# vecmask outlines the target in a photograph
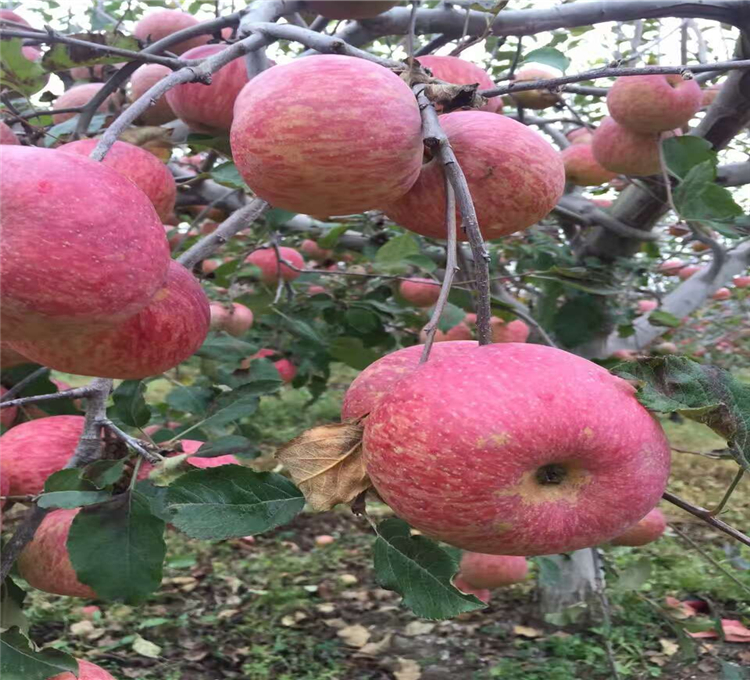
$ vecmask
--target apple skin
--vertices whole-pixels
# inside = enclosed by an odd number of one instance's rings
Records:
[[[194,354],[200,347],[208,333],[210,321],[209,301],[200,284],[187,269],[175,261],[171,261],[165,282],[143,310],[115,327],[94,333],[31,340],[14,344],[17,349],[36,362],[54,369],[70,373],[118,379],[140,379],[161,373],[172,368]]]
[[[177,190],[174,178],[164,163],[151,153],[135,145],[117,140],[101,162],[131,180],[151,201],[161,221],[168,219],[174,210]],[[65,144],[58,148],[59,152],[77,154],[88,157],[98,143],[98,139],[84,139]]]
[[[460,563],[459,572],[463,580],[475,588],[485,589],[492,589],[522,582],[528,577],[528,564],[526,558],[522,556],[502,555],[494,555],[466,551],[462,556]]]
[[[276,207],[315,216],[345,215],[382,207],[404,195],[416,181],[422,165],[423,149],[419,108],[409,86],[391,71],[369,61],[341,55],[318,55],[272,67],[255,77],[238,98],[230,138],[234,160],[244,180],[256,194]],[[367,134],[362,134],[363,111],[367,117]]]
[[[12,427],[18,412],[18,408],[14,406],[0,410],[0,422],[4,427],[8,428]],[[4,386],[0,385],[0,398],[8,391]],[[1,496],[6,494],[0,494]]]
[[[0,460],[0,469],[10,482],[10,495],[39,494],[43,489],[45,480],[53,473],[62,469],[73,454],[83,430],[84,420],[83,416],[51,416],[21,423],[4,433],[0,438],[2,453]]]
[[[730,289],[725,287],[723,287],[716,290],[712,296],[711,296],[713,300],[717,300],[721,301],[729,299],[732,297],[732,293]]]
[[[267,248],[254,251],[245,259],[245,263],[253,265],[260,269],[260,279],[265,283],[270,284],[274,284],[278,281],[279,273],[285,281],[291,281],[299,277],[301,273],[292,269],[284,263],[280,267],[274,248]],[[288,247],[280,247],[279,252],[281,259],[286,261],[298,269],[304,269],[305,265],[304,260],[296,249]]]
[[[243,59],[235,59],[212,75],[211,84],[207,85],[200,83],[184,83],[173,88],[166,93],[167,102],[176,115],[194,131],[211,134],[226,135],[232,126],[235,101],[242,89],[248,81],[246,67]],[[183,59],[204,59],[225,50],[227,45],[213,44],[192,48],[183,55]]]
[[[17,563],[19,574],[33,587],[42,591],[59,595],[96,599],[97,595],[93,589],[79,581],[70,560],[66,544],[71,524],[81,508],[55,510],[46,515],[31,541],[20,554]]]
[[[695,274],[703,269],[703,267],[696,265],[688,265],[680,269],[678,273],[678,277],[682,280],[686,280]]]
[[[493,317],[490,321],[492,340],[493,343],[523,343],[527,341],[530,333],[530,329],[526,323],[519,319],[507,322],[497,317]]]
[[[403,298],[412,304],[418,307],[431,307],[437,302],[440,292],[440,283],[430,279],[414,277],[407,281],[404,280],[399,283],[399,292]]]
[[[86,158],[49,149],[10,146],[3,150],[3,170],[0,180],[3,202],[2,221],[3,237],[0,245],[3,340],[8,341],[57,337],[64,331],[83,332],[114,325],[142,310],[164,282],[170,260],[163,227],[149,199],[129,180],[109,167]]]
[[[547,555],[593,546],[614,538],[656,506],[665,488],[670,466],[670,446],[658,422],[636,401],[635,388],[588,360],[548,346],[506,343],[488,345],[426,362],[392,387],[365,420],[363,447],[366,470],[377,492],[399,517],[428,536],[462,549],[490,554]]]
[[[659,137],[657,133],[641,133],[633,131],[619,124],[612,117],[605,117],[595,132],[591,146],[594,158],[601,166],[615,173],[636,176],[649,176],[660,172],[659,151]]]
[[[527,91],[511,92],[510,97],[520,106],[530,109],[539,110],[553,106],[559,101],[559,96],[546,90],[525,90]],[[556,76],[550,72],[543,69],[531,68],[523,68],[513,76],[512,82],[523,82],[552,79]]]
[[[738,288],[746,288],[750,287],[750,276],[744,275],[746,276],[735,276],[733,279],[733,285]]]
[[[495,83],[487,72],[473,63],[458,57],[451,56],[427,55],[418,58],[419,63],[430,70],[435,78],[453,84],[460,85],[479,84],[479,90],[495,88]],[[502,98],[498,96],[489,99],[487,103],[480,110],[496,113],[502,111],[503,106]]]
[[[654,300],[639,300],[637,304],[637,309],[639,314],[645,314],[654,310],[658,307],[658,301]]]
[[[144,64],[135,71],[130,79],[131,89],[130,99],[132,103],[157,83],[173,72],[168,67],[160,64]],[[140,119],[144,124],[157,126],[172,121],[177,117],[165,96],[162,96],[141,115]]]
[[[635,547],[645,545],[658,539],[664,532],[666,528],[666,519],[661,510],[657,508],[654,508],[635,524],[611,541],[611,544],[617,546],[626,546]]]
[[[537,133],[524,125],[504,116],[481,111],[460,111],[442,115],[440,121],[466,177],[484,239],[491,240],[528,228],[547,215],[556,204],[564,189],[565,173],[560,154]],[[423,165],[417,182],[405,196],[384,208],[387,215],[400,225],[423,236],[445,239],[445,193],[442,164],[435,158]],[[462,241],[467,240],[457,208],[457,238]]]
[[[384,395],[390,392],[395,384],[418,367],[423,349],[423,345],[414,345],[388,354],[368,366],[355,378],[344,395],[341,412],[342,421],[359,419],[370,412]],[[475,341],[454,341],[433,345],[429,361],[449,355],[461,354],[478,346]]]
[[[322,286],[316,285],[312,285],[308,288],[307,292],[310,296],[321,294],[327,294],[328,292],[326,288]]]
[[[702,90],[701,99],[701,108],[706,108],[711,105],[718,95],[721,90],[722,86],[720,85],[715,85],[706,87]]]
[[[594,157],[590,144],[576,143],[564,149],[561,153],[565,169],[567,181],[578,186],[599,186],[615,178],[617,174],[606,169],[599,164]]]
[[[152,43],[179,31],[196,25],[201,22],[190,14],[177,10],[159,10],[146,15],[137,22],[132,34],[141,41]],[[212,38],[207,34],[194,37],[168,47],[168,51],[177,55],[181,55],[191,49],[204,45]],[[193,58],[186,55],[184,58]]]
[[[337,20],[352,19],[363,19],[372,18],[381,14],[389,10],[398,4],[397,0],[370,0],[366,2],[358,1],[326,0],[308,0],[306,5],[309,10],[317,13],[329,19]]]
[[[584,144],[590,144],[593,138],[593,131],[585,127],[580,127],[572,130],[565,134],[571,145]]]
[[[476,588],[465,581],[465,580],[460,573],[453,577],[453,585],[459,590],[464,593],[473,595],[486,604],[491,600],[491,593],[489,589],[483,588]]]
[[[202,469],[217,467],[232,464],[241,465],[240,460],[231,454],[221,456],[211,457],[194,456],[190,455],[184,460],[190,466]],[[179,440],[184,453],[189,454],[195,454],[205,442],[196,440]],[[137,478],[139,481],[147,478],[153,470],[154,466],[147,462],[143,461],[138,471]],[[161,425],[156,428],[152,433],[161,429]],[[180,455],[179,453],[169,454],[170,455]]]
[[[9,343],[4,342],[0,342],[0,369],[6,369],[26,363],[32,363],[31,361],[12,348]]]
[[[434,338],[434,343],[465,341],[473,340],[474,335],[470,327],[465,322],[461,322],[446,332],[437,329]],[[419,335],[420,343],[424,344],[427,339],[427,335],[425,331],[421,330]]]
[[[214,330],[223,330],[233,336],[238,337],[243,335],[252,327],[254,318],[251,310],[247,307],[239,303],[232,303],[232,309],[228,309],[222,304],[214,302],[210,304],[211,326]]]
[[[333,250],[321,248],[316,241],[309,239],[304,239],[300,247],[301,251],[316,261],[324,261],[330,259],[333,254]]]
[[[617,122],[635,132],[646,133],[656,133],[682,127],[700,110],[703,96],[699,84],[694,80],[685,80],[678,74],[662,75],[651,75],[625,76],[618,78],[608,92],[606,102],[610,116]]]
[[[0,145],[20,145],[20,142],[15,134],[10,127],[4,122],[0,121]]]
[[[116,680],[111,674],[99,666],[83,659],[78,659],[78,673],[77,680]],[[68,672],[54,675],[48,680],[76,680],[73,673]],[[87,606],[81,609],[89,609]]]
[[[97,93],[104,85],[103,83],[85,83],[72,87],[59,96],[52,104],[53,111],[57,109],[79,107],[86,105]],[[79,114],[71,113],[52,114],[54,124],[59,124]],[[97,110],[97,113],[105,113],[109,110],[109,106],[113,99],[113,95],[109,95]]]
[[[677,276],[683,267],[685,267],[685,263],[683,260],[675,258],[676,259],[670,259],[660,264],[657,270],[658,272],[668,276]]]
[[[11,21],[28,27],[32,27],[29,22],[13,11],[8,9],[0,9],[0,18],[7,21]]]
[[[282,358],[272,362],[277,370],[282,381],[288,384],[292,382],[296,376],[297,370],[296,366],[287,358]],[[252,360],[262,358],[270,358],[279,354],[277,351],[267,348],[263,348],[240,363],[240,368],[244,369],[248,369]]]

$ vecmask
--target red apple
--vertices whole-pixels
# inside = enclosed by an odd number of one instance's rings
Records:
[[[679,74],[623,76],[618,78],[608,92],[606,101],[610,116],[621,125],[635,132],[646,133],[656,133],[680,127],[686,124],[700,109],[703,96],[699,85],[694,79],[686,80]]]
[[[131,89],[130,102],[138,99],[153,86],[172,72],[168,67],[160,64],[144,64],[135,71],[130,79]],[[140,118],[144,124],[157,126],[173,120],[177,117],[164,95],[152,104],[149,108]]]
[[[702,267],[698,265],[688,265],[680,269],[678,273],[678,277],[682,280],[686,280],[698,272],[702,270]]]
[[[530,333],[530,329],[526,323],[519,319],[507,322],[497,317],[493,317],[490,321],[492,337],[492,343],[522,343],[526,342]]]
[[[474,587],[492,589],[522,582],[528,577],[528,564],[526,558],[521,556],[501,555],[495,555],[471,552],[464,552],[460,564],[459,572],[463,580]]]
[[[37,530],[32,541],[24,548],[17,562],[19,574],[34,588],[53,594],[93,599],[97,597],[93,589],[79,581],[71,563],[66,543],[71,525],[80,508],[54,510],[46,516]]]
[[[723,287],[716,290],[712,296],[712,299],[721,301],[729,299],[732,297],[732,293],[730,289],[725,287]]]
[[[414,345],[388,354],[371,364],[360,373],[351,384],[344,395],[341,412],[341,420],[354,420],[368,414],[385,394],[389,393],[395,384],[418,367],[423,349],[423,345]],[[478,345],[473,341],[446,342],[433,346],[429,361],[449,355],[460,354]]]
[[[612,353],[611,357],[618,360],[623,361],[635,361],[637,358],[637,354],[634,350],[623,349],[617,350]]]
[[[10,483],[10,495],[39,494],[43,489],[45,480],[51,474],[63,468],[73,454],[83,430],[84,420],[83,416],[51,416],[18,424],[0,437],[2,452],[0,467],[3,476],[7,477]]]
[[[428,536],[466,550],[494,554],[549,555],[594,546],[620,534],[657,504],[665,487],[670,466],[670,446],[658,422],[636,401],[634,388],[596,364],[567,352],[542,345],[503,343],[469,349],[459,357],[453,355],[429,361],[396,383],[375,407],[365,422],[363,448],[367,472],[377,492],[399,517]]]
[[[646,176],[660,173],[659,148],[659,135],[655,133],[641,133],[633,131],[619,124],[610,117],[605,117],[594,133],[592,144],[593,157],[605,168],[613,172],[635,176]]]
[[[291,383],[296,375],[297,371],[296,367],[289,359],[283,358],[272,362],[279,374],[282,381],[286,383]],[[279,354],[277,351],[267,348],[263,348],[254,354],[241,362],[240,368],[245,369],[249,368],[251,361],[260,358],[271,358]]]
[[[79,658],[78,663],[78,671],[77,680],[116,680],[114,677],[101,667],[85,660]],[[48,680],[75,680],[73,673],[67,672],[53,676]],[[90,609],[86,607],[82,609]]]
[[[720,85],[714,85],[706,87],[702,90],[701,99],[701,108],[706,108],[711,105],[718,95],[721,90],[722,86]]]
[[[324,261],[330,259],[333,254],[333,250],[321,248],[316,241],[309,239],[304,239],[300,247],[301,251],[315,260],[320,261]]]
[[[398,4],[397,0],[368,0],[367,2],[347,0],[307,0],[306,5],[309,10],[333,20],[354,19],[363,19],[375,17]]]
[[[567,181],[578,186],[596,186],[606,183],[618,175],[606,169],[595,160],[590,144],[576,143],[563,150],[561,154],[565,169]]]
[[[566,133],[567,140],[573,145],[580,144],[590,144],[593,138],[593,130],[586,127],[578,127]]]
[[[733,279],[733,283],[735,287],[740,288],[746,288],[750,287],[750,276],[745,275],[743,276],[735,276]]]
[[[419,63],[430,70],[435,78],[453,84],[460,85],[479,84],[479,90],[495,88],[495,83],[487,72],[480,67],[459,57],[450,56],[427,55],[418,58]],[[480,109],[492,112],[498,112],[503,109],[502,97],[493,97]]]
[[[300,272],[296,271],[285,264],[280,264],[275,251],[272,247],[254,251],[245,259],[246,263],[256,266],[261,271],[260,278],[263,283],[274,284],[278,281],[279,275],[286,281],[294,280],[300,276]],[[280,258],[298,269],[304,269],[304,260],[297,250],[287,247],[279,247]]]
[[[683,260],[675,258],[676,259],[670,259],[660,264],[657,270],[658,272],[668,276],[673,276],[678,275],[680,270],[685,266],[685,262]]]
[[[487,239],[495,239],[529,227],[545,217],[553,208],[562,194],[565,182],[564,169],[560,154],[538,134],[526,126],[506,117],[479,111],[460,111],[441,116],[440,121],[466,177],[483,237]],[[435,157],[424,165],[417,181],[409,192],[398,201],[384,208],[388,216],[402,226],[421,235],[436,238],[445,238],[445,194],[442,164]],[[457,208],[457,235],[460,240],[468,239],[460,226]]]
[[[176,115],[195,131],[210,134],[226,135],[232,126],[235,101],[242,88],[248,81],[246,67],[243,59],[235,59],[212,75],[211,84],[193,83],[181,84],[167,92],[166,97],[169,105]],[[224,50],[228,47],[219,43],[192,48],[182,56],[186,59],[204,59]]]
[[[26,363],[33,363],[14,349],[7,343],[0,342],[0,369],[5,369]]]
[[[17,414],[18,408],[14,406],[14,407],[3,408],[0,412],[0,422],[4,427],[9,428],[14,424]],[[0,398],[8,391],[4,386],[0,385]]]
[[[307,291],[310,296],[321,294],[325,294],[328,292],[326,288],[322,286],[316,285],[311,285]]]
[[[526,108],[539,110],[555,105],[560,99],[558,95],[546,90],[524,90],[526,91],[511,92],[510,94],[513,100],[520,106]],[[550,72],[543,69],[533,68],[524,68],[514,75],[512,82],[518,83],[532,81],[553,79],[555,76]]]
[[[230,309],[220,303],[214,302],[210,304],[211,325],[214,330],[223,330],[236,337],[242,336],[252,327],[254,318],[251,310],[247,307],[239,303],[232,303]]]
[[[159,10],[150,13],[141,18],[136,24],[133,31],[134,36],[144,42],[153,43],[181,30],[197,25],[199,21],[190,14],[177,10]],[[175,54],[181,55],[191,49],[204,45],[212,38],[209,34],[197,36],[170,46],[167,50]],[[184,59],[196,58],[185,54]]]
[[[174,210],[177,190],[174,178],[164,163],[151,153],[135,145],[120,141],[116,141],[106,155],[102,163],[128,178],[150,199],[161,220],[167,220]],[[84,139],[62,145],[58,150],[65,153],[77,154],[88,157],[98,143],[98,139]]]
[[[0,9],[0,19],[12,22],[23,25],[27,27],[31,27],[29,22],[13,11],[8,9]]]
[[[486,604],[491,600],[491,593],[489,589],[483,588],[476,588],[465,581],[465,580],[460,573],[453,577],[453,585],[463,593],[473,595]]]
[[[86,83],[72,87],[59,96],[52,104],[53,111],[57,109],[80,107],[85,106],[104,85],[103,83]],[[76,113],[66,113],[54,114],[52,116],[54,124],[59,124],[77,115]],[[105,113],[109,111],[109,106],[113,99],[113,95],[109,95],[96,111],[99,113]]]
[[[647,300],[639,300],[637,304],[637,309],[639,314],[645,314],[652,311],[656,309],[659,305],[658,301],[649,299]]]
[[[434,339],[435,343],[473,340],[474,336],[472,330],[465,322],[461,322],[445,332],[438,329],[435,334]],[[419,335],[420,343],[425,343],[427,338],[426,332],[422,330]]]
[[[206,259],[201,262],[201,270],[203,274],[208,275],[212,273],[222,265],[222,261],[217,259]]]
[[[37,362],[54,369],[70,373],[120,379],[139,379],[163,373],[190,357],[200,348],[208,332],[210,320],[209,302],[200,284],[187,269],[175,261],[171,261],[165,282],[143,310],[115,327],[93,333],[31,340],[14,344],[25,355]]]
[[[608,209],[612,207],[614,201],[607,199],[600,199],[594,198],[590,201],[598,207],[604,209]]]
[[[4,122],[0,120],[0,145],[20,145],[20,142],[11,128]]]
[[[163,283],[169,264],[169,250],[162,225],[149,199],[131,181],[107,166],[79,156],[42,148],[8,146],[3,152],[3,171],[0,177],[0,191],[3,197],[2,224],[3,237],[0,245],[3,339],[8,342],[49,337],[58,338],[61,332],[88,332],[117,324],[143,309]]]
[[[340,55],[319,55],[297,60],[270,68],[254,78],[244,89],[237,102],[231,133],[231,143],[234,160],[245,181],[255,193],[275,207],[316,216],[345,215],[381,207],[398,199],[410,189],[419,175],[423,153],[420,113],[415,98],[408,85],[390,70],[366,60]],[[367,134],[362,134],[363,115],[367,116]]]
[[[681,237],[689,235],[691,232],[690,228],[686,225],[682,223],[676,223],[669,226],[668,231],[671,236]]]
[[[409,281],[404,280],[399,283],[399,291],[402,297],[409,302],[418,307],[431,307],[437,302],[440,292],[440,282],[424,278],[413,277]]]
[[[99,65],[89,66],[82,66],[71,68],[69,72],[72,79],[76,81],[88,81],[93,79],[97,79],[101,80],[104,74],[104,65],[100,64]]]
[[[611,541],[612,545],[633,547],[645,545],[654,541],[660,537],[664,532],[666,528],[666,519],[661,510],[657,508],[654,508],[635,524]]]
[[[324,546],[329,545],[334,543],[336,539],[330,535],[320,535],[315,537],[315,544],[319,546]]]

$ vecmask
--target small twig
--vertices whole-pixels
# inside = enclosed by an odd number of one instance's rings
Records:
[[[453,37],[448,34],[440,34],[418,49],[415,53],[415,57],[419,58],[419,57],[428,55],[452,41]]]
[[[44,367],[40,367],[28,375],[5,392],[0,399],[0,403],[7,402],[11,400],[16,395],[23,391],[24,388],[42,376],[49,373],[51,369]]]
[[[141,441],[129,435],[105,417],[100,419],[99,423],[101,427],[105,428],[111,432],[125,443],[130,448],[140,455],[143,459],[152,464],[156,464],[163,460],[163,456],[154,451],[147,450],[143,445]]]
[[[519,36],[517,45],[513,60],[510,67],[507,77],[510,80],[512,80],[517,68],[521,58],[523,43],[523,36]]]
[[[745,545],[750,546],[750,537],[724,522],[718,519],[707,509],[694,505],[667,491],[665,491],[662,496],[664,499],[705,522],[711,526],[728,535]]]
[[[233,195],[243,191],[240,189],[228,189],[225,193],[219,196],[204,206],[192,220],[188,228],[181,236],[179,240],[174,246],[172,256],[174,257],[182,248],[185,242],[190,236],[192,231],[209,213],[212,209]]]
[[[719,503],[710,513],[715,516],[718,515],[722,512],[733,492],[743,477],[745,472],[744,468],[740,467],[733,480]]]
[[[728,452],[724,453],[720,450],[709,452],[703,452],[684,449],[675,447],[671,447],[672,450],[679,453],[683,453],[702,456],[714,460],[727,459],[731,459],[732,455]]]
[[[82,387],[64,390],[54,393],[24,397],[0,402],[0,409],[26,405],[32,403],[65,399],[76,399],[90,396],[94,392],[90,385]]]
[[[407,34],[407,61],[410,71],[413,67],[415,54],[415,31],[417,12],[420,4],[420,0],[412,0],[412,5]]]

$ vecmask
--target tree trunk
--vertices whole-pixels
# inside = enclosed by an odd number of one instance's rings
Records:
[[[551,562],[548,576],[540,578],[538,585],[540,596],[539,604],[540,612],[545,621],[558,626],[587,623],[599,618],[600,611],[597,592],[597,565],[594,551],[587,548],[567,554],[550,556],[543,558]]]

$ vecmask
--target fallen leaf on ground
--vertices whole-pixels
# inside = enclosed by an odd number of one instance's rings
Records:
[[[426,634],[430,633],[435,627],[435,624],[421,621],[414,621],[407,624],[403,632],[403,635],[410,637]]]
[[[662,648],[662,651],[665,655],[670,656],[674,655],[679,649],[679,645],[674,641],[662,638],[658,640]]]
[[[369,641],[370,633],[364,626],[358,624],[339,629],[337,635],[348,645],[354,647],[361,648]]]
[[[138,654],[150,658],[159,658],[162,648],[138,635],[137,634],[131,646],[132,650]]]
[[[355,656],[367,656],[374,657],[379,655],[390,647],[390,644],[393,636],[390,632],[383,637],[383,639],[377,642],[369,642],[362,647],[356,654]]]
[[[514,635],[524,637],[531,638],[535,638],[543,636],[544,634],[543,632],[537,629],[530,627],[519,625],[513,626],[513,631]]]
[[[394,671],[394,677],[398,680],[418,680],[421,676],[421,668],[417,662],[411,659],[407,659],[400,657],[398,657],[397,661],[399,665]]]

